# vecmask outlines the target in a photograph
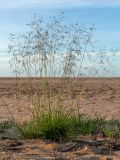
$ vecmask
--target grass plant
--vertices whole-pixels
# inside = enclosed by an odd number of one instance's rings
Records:
[[[106,121],[100,118],[91,118],[85,115],[82,115],[66,112],[63,110],[57,111],[53,110],[55,111],[49,111],[40,113],[40,114],[30,121],[27,121],[25,122],[18,128],[20,132],[24,138],[42,138],[49,139],[57,141],[68,139],[71,137],[72,137],[77,134],[78,135],[88,135],[94,133],[97,129],[97,128],[106,123]]]
[[[93,34],[95,29],[94,26],[87,28],[84,26],[79,25],[79,23],[67,26],[63,22],[64,18],[64,14],[62,13],[57,19],[55,16],[50,19],[50,21],[44,22],[43,18],[38,17],[35,15],[32,22],[28,26],[30,27],[30,31],[23,35],[19,37],[11,34],[11,39],[9,47],[9,53],[13,55],[10,63],[16,77],[18,87],[20,90],[19,79],[21,77],[26,77],[26,85],[24,91],[29,98],[32,108],[29,106],[30,113],[31,115],[30,119],[21,123],[21,122],[16,121],[17,127],[20,132],[24,138],[38,138],[40,137],[55,140],[59,140],[69,138],[71,135],[76,133],[81,134],[90,134],[96,130],[97,126],[104,122],[98,118],[93,119],[79,114],[81,94],[86,86],[82,86],[82,89],[79,94],[75,92],[75,83],[79,86],[83,83],[79,83],[79,79],[86,76],[95,76],[98,72],[99,68],[104,67],[108,61],[108,58],[106,58],[106,51],[99,50],[98,52],[94,52],[93,41]],[[19,90],[17,91],[16,97],[19,102],[20,97]],[[68,109],[65,104],[66,103],[65,98],[70,102]],[[37,83],[34,83],[34,78],[31,77],[37,77]],[[20,113],[21,108],[18,102],[18,109]],[[92,64],[87,67],[87,63]],[[74,111],[69,112],[70,108]],[[97,55],[95,59],[94,53]],[[79,112],[74,112],[76,109]],[[75,105],[74,101],[76,101],[76,105]]]
[[[23,136],[25,138],[40,138],[40,137],[44,138],[58,141],[62,139],[66,139],[70,136],[71,132],[71,115],[68,114],[60,111],[54,112],[53,112],[47,111],[49,112],[44,112],[40,113],[40,115],[36,117],[32,120],[28,122],[28,121],[25,122],[18,128],[20,132]]]
[[[4,131],[12,126],[12,122],[7,121],[5,122],[0,123],[0,133],[4,132]]]

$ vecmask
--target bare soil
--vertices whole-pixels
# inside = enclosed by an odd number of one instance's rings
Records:
[[[104,136],[97,135],[96,140],[93,135],[91,136],[79,137],[74,141],[69,142],[65,142],[60,144],[50,141],[42,140],[20,140],[20,141],[5,139],[6,140],[0,139],[0,160],[56,160],[54,159],[61,160],[120,160],[120,145],[116,145],[113,140],[102,137]],[[113,118],[120,119],[120,78],[70,78],[69,83],[68,89],[64,92],[65,94],[63,98],[65,102],[65,104],[69,106],[72,101],[76,108],[76,98],[78,98],[77,102],[77,106],[80,110],[82,114],[84,112],[87,114],[91,114],[91,117],[97,113],[97,115],[109,119]],[[7,121],[11,118],[10,111],[15,118],[25,117],[25,118],[29,117],[30,112],[29,111],[29,107],[30,103],[28,94],[25,89],[27,84],[27,78],[18,79],[18,84],[15,78],[0,78],[0,122]],[[58,78],[54,78],[50,81],[52,89],[52,95],[53,97],[57,95],[62,86],[62,80]],[[43,79],[33,78],[32,83],[34,90],[34,95],[36,91],[39,83],[43,81]],[[19,111],[18,106],[20,106],[21,111]],[[8,136],[10,131],[8,129]],[[19,98],[15,97],[18,96]]]
[[[79,99],[77,101],[77,107],[79,107],[80,111],[91,115],[96,114],[100,116],[104,117],[107,119],[115,118],[118,119],[120,118],[120,78],[71,78],[70,80],[70,84],[69,88],[65,93],[64,99],[66,104],[66,106],[70,106],[71,101],[74,105],[76,107],[76,98],[78,95]],[[30,103],[25,88],[27,84],[27,78],[22,78],[18,80],[18,85],[15,78],[0,78],[0,121],[4,121],[9,119],[10,117],[8,110],[4,104],[3,101],[7,104],[9,109],[16,118],[20,114],[21,114],[25,117],[29,116],[29,109]],[[53,96],[56,96],[59,92],[60,89],[62,85],[61,80],[58,78],[54,78],[51,80],[52,92]],[[40,80],[39,78],[33,78],[32,81],[34,89],[34,93],[37,88],[39,81],[43,82],[43,79]],[[23,111],[23,113],[19,113],[18,108],[18,103],[20,104],[19,105]],[[19,98],[16,98],[17,94],[16,94],[19,90]]]

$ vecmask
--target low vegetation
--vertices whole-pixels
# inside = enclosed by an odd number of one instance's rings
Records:
[[[12,122],[10,121],[11,122],[7,121],[5,122],[0,123],[0,133],[4,132],[4,131],[12,126]]]
[[[20,133],[25,139],[42,138],[58,141],[64,140],[68,140],[75,136],[76,135],[80,136],[85,135],[93,135],[97,133],[95,132],[102,132],[103,136],[111,138],[117,138],[119,139],[120,128],[118,122],[117,123],[113,123],[118,127],[114,127],[112,122],[111,121],[107,121],[101,118],[91,118],[85,115],[80,115],[76,114],[76,115],[72,113],[68,113],[63,111],[51,112],[49,111],[45,113],[44,112],[30,121],[26,121],[22,124],[19,124],[18,122],[17,126],[18,130]],[[108,124],[109,122],[109,126]],[[112,131],[111,129],[112,127]]]

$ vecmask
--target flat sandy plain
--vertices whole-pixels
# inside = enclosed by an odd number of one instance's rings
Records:
[[[79,108],[82,113],[84,112],[88,114],[96,114],[100,116],[104,117],[107,119],[115,118],[119,119],[120,117],[120,78],[75,78],[70,80],[71,81],[75,80],[74,81],[70,87],[70,88],[74,93],[74,95],[79,95],[80,99],[79,100]],[[18,112],[17,104],[18,102],[16,96],[16,91],[17,93],[19,87],[20,98],[19,102],[21,107],[23,111],[24,117],[29,115],[28,114],[29,99],[27,97],[27,93],[25,93],[24,89],[26,85],[27,81],[27,79],[26,78],[22,78],[18,80],[19,82],[19,86],[17,85],[16,80],[15,78],[0,78],[0,121],[4,121],[9,119],[10,115],[7,108],[12,112],[15,117],[17,117],[19,113]],[[58,93],[59,88],[61,87],[59,81],[60,81],[57,77],[52,80],[53,93],[54,95]],[[69,92],[66,92],[66,101],[70,101],[74,99],[74,97],[72,94],[71,96]],[[39,80],[38,78],[35,78],[32,80],[36,89],[37,85],[37,84]],[[7,107],[5,106],[3,102],[3,101],[7,104]]]
[[[21,145],[19,146],[18,142],[13,140],[7,140],[0,139],[0,160],[55,160],[55,157],[62,160],[109,160],[107,159],[114,160],[120,160],[120,153],[119,144],[115,151],[110,152],[110,148],[105,146],[109,141],[103,138],[101,139],[98,134],[98,138],[94,141],[94,137],[83,137],[83,139],[90,141],[93,139],[92,143],[95,145],[90,145],[83,142],[76,142],[76,144],[73,142],[69,143],[57,144],[53,142],[45,140],[20,140]],[[81,112],[85,112],[87,114],[91,114],[92,117],[96,112],[98,116],[102,116],[108,119],[115,118],[120,119],[120,78],[74,78],[70,80],[70,84],[69,89],[65,92],[64,101],[68,103],[66,103],[66,108],[73,100],[73,106],[76,106],[75,101],[77,96],[80,98],[77,106],[78,106]],[[16,119],[22,114],[23,117],[29,117],[29,108],[28,110],[30,104],[28,96],[25,90],[25,87],[27,83],[27,79],[25,78],[18,79],[18,86],[15,78],[0,78],[0,122],[4,121],[9,120],[10,116],[9,112],[11,112]],[[53,78],[51,82],[52,89],[52,93],[53,97],[57,95],[61,86],[61,80],[58,78]],[[31,80],[33,81],[34,90],[35,92],[39,81],[43,81],[44,80],[35,78]],[[66,152],[57,150],[57,148],[61,148],[63,151],[66,146],[72,146]],[[22,112],[18,112],[18,102],[21,107]],[[20,101],[18,101],[16,97],[16,93],[19,93],[19,97]],[[96,147],[96,142],[98,142],[100,141],[102,145],[97,145]],[[77,143],[80,147],[74,147]],[[7,135],[12,132],[8,130]]]

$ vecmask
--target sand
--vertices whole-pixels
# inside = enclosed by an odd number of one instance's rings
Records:
[[[88,114],[93,114],[97,113],[97,115],[104,117],[107,119],[115,118],[118,119],[120,118],[120,78],[86,78],[82,79],[74,78],[74,84],[70,85],[70,89],[74,90],[74,95],[79,95],[80,99],[79,100],[79,108],[81,112],[84,112]],[[15,78],[0,78],[0,121],[3,121],[7,120],[11,117],[8,108],[14,117],[18,117],[19,113],[18,108],[18,101],[16,97],[16,93],[19,87],[20,102],[19,100],[19,102],[23,112],[22,114],[27,117],[29,114],[28,106],[30,105],[29,100],[27,96],[27,93],[25,93],[24,89],[26,85],[27,79],[25,78],[19,79],[19,86],[17,85],[16,80]],[[57,90],[55,90],[55,87],[59,89],[60,87],[59,80],[60,79],[56,78],[52,80],[52,85],[54,89],[54,97],[56,93],[57,95]],[[64,100],[69,102],[69,101],[73,99],[74,99],[73,95],[69,95],[69,91],[68,94],[66,91],[66,100]],[[37,86],[37,82],[40,80],[34,77],[33,82],[35,87]],[[69,80],[72,81],[73,79]],[[4,100],[5,104],[3,102]]]
[[[63,144],[57,144],[54,142],[49,141],[40,139],[38,140],[20,140],[21,145],[17,147],[18,142],[11,140],[5,139],[7,140],[0,140],[0,160],[6,159],[15,160],[28,160],[32,159],[37,160],[44,160],[55,159],[56,156],[58,159],[83,160],[109,160],[107,159],[119,160],[120,156],[119,145],[115,151],[112,151],[112,157],[110,154],[110,147],[105,148],[105,139],[107,143],[109,142],[106,138],[102,138],[103,146],[90,146],[87,144],[82,146],[82,143],[76,142],[75,143],[79,144],[79,147],[74,147],[69,151],[65,152],[58,150],[59,148],[63,150],[68,146],[74,146],[74,142],[68,145],[67,143]],[[96,113],[100,116],[104,117],[107,119],[115,118],[120,120],[120,78],[83,78],[81,79],[75,78],[70,80],[70,85],[65,92],[64,101],[67,107],[72,102],[76,109],[76,96],[78,99],[77,106],[81,112],[85,112],[87,114],[91,114],[92,117]],[[27,118],[30,114],[29,109],[30,103],[29,99],[28,94],[25,89],[26,84],[28,79],[22,78],[17,81],[20,83],[16,83],[16,78],[0,78],[0,122],[5,121],[11,118],[10,112],[16,118],[24,117]],[[53,99],[58,93],[61,86],[61,79],[55,78],[51,80],[52,93]],[[42,79],[32,78],[34,91],[34,95],[35,94],[39,80],[42,82],[44,80]],[[87,139],[91,141],[93,137],[83,137],[83,139]],[[101,140],[98,133],[98,139],[95,141],[98,142]],[[21,112],[17,109],[19,105]],[[8,133],[10,132],[8,128]]]

